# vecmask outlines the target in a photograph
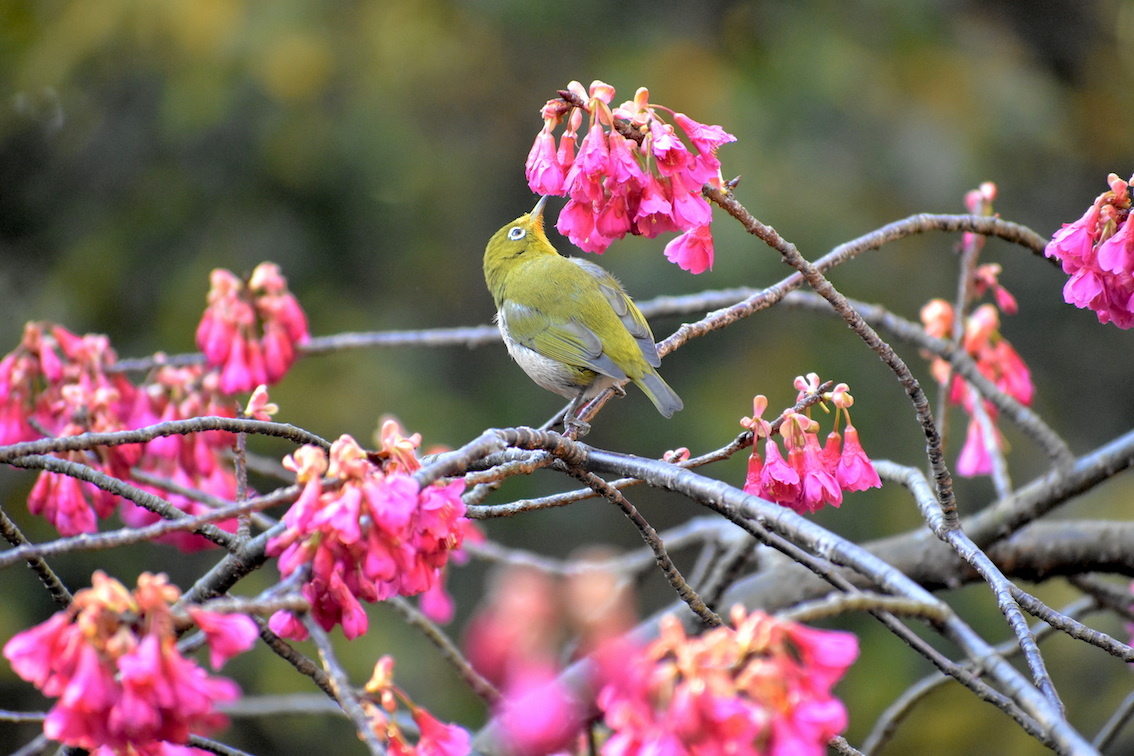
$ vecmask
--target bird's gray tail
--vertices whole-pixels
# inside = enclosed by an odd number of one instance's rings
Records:
[[[649,370],[635,381],[652,402],[657,409],[664,417],[669,418],[677,411],[681,410],[684,406],[681,399],[655,371]]]

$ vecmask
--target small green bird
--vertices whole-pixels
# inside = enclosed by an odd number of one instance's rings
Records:
[[[504,226],[489,239],[483,260],[486,283],[497,305],[496,321],[512,358],[539,386],[573,400],[565,416],[569,426],[580,406],[603,390],[629,378],[641,388],[662,415],[668,418],[683,407],[682,401],[657,373],[660,360],[648,323],[617,280],[600,266],[582,259],[560,256],[548,240],[543,229],[543,211],[547,197],[542,197],[531,212]]]

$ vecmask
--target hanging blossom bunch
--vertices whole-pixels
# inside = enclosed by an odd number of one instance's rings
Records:
[[[398,756],[467,756],[471,751],[471,738],[467,731],[455,724],[444,724],[425,709],[415,704],[407,694],[393,683],[394,661],[391,656],[383,656],[376,665],[371,678],[365,686],[365,691],[370,696],[362,698],[362,704],[370,722],[372,730],[387,747],[388,753]],[[408,709],[418,729],[417,743],[411,744],[395,715],[399,708],[399,703]]]
[[[973,300],[992,292],[996,303],[980,304],[958,324],[954,306],[942,299],[931,300],[922,308],[920,316],[927,334],[939,338],[958,338],[962,347],[975,362],[979,371],[1002,391],[1027,407],[1035,394],[1028,367],[1007,339],[1000,334],[1000,313],[1015,314],[1018,308],[1015,298],[998,282],[1002,267],[997,264],[981,264],[973,269],[969,287]],[[958,474],[968,477],[990,474],[993,470],[993,456],[1002,452],[1004,441],[997,425],[998,411],[992,403],[981,399],[978,392],[959,376],[953,373],[948,362],[938,356],[931,364],[931,372],[940,385],[948,387],[948,402],[960,406],[970,416],[965,440],[957,462]],[[986,182],[977,190],[970,191],[965,198],[967,209],[977,215],[991,215],[996,186]],[[962,239],[962,252],[977,254],[984,244],[984,236],[966,233]]]
[[[820,756],[827,752],[826,743],[848,725],[845,707],[830,692],[858,655],[857,639],[851,633],[814,629],[757,612],[748,615],[739,605],[731,611],[731,627],[719,626],[698,637],[687,637],[678,619],[670,614],[661,620],[660,637],[640,652],[625,659],[623,672],[610,678],[600,690],[597,702],[612,733],[601,749],[603,756],[649,753],[683,755],[768,754],[775,756]]]
[[[309,570],[300,592],[310,603],[313,617],[326,631],[341,623],[345,637],[354,638],[367,631],[368,619],[360,601],[375,602],[397,595],[409,596],[440,589],[449,557],[462,543],[465,532],[463,480],[420,487],[411,474],[421,466],[413,453],[421,437],[406,438],[397,432],[386,431],[386,445],[373,461],[355,440],[346,434],[333,443],[328,457],[318,446],[304,446],[284,460],[284,466],[295,472],[304,491],[283,518],[284,532],[268,541],[267,555],[279,557],[279,568],[285,579],[301,570]],[[271,629],[283,637],[303,639],[308,633],[294,613],[282,610],[271,617]],[[324,479],[338,479],[340,486],[324,490]]]
[[[71,605],[43,623],[11,638],[2,649],[17,675],[38,687],[45,696],[58,699],[44,721],[44,735],[54,741],[104,754],[149,754],[190,753],[169,746],[186,743],[191,733],[209,732],[225,725],[228,720],[214,709],[216,703],[237,699],[240,689],[227,678],[211,677],[192,660],[183,657],[177,647],[177,623],[170,606],[180,598],[180,591],[162,575],[141,574],[134,592],[100,571],[93,574],[92,587],[77,592]],[[187,614],[202,629],[216,669],[232,656],[250,648],[259,634],[255,623],[245,615],[217,613],[190,607]]]
[[[0,361],[0,444],[34,440],[45,436],[72,436],[90,432],[110,432],[128,428],[137,390],[122,374],[111,372],[117,358],[106,336],[91,334],[79,336],[58,325],[28,323],[19,346]],[[28,506],[31,513],[44,516],[65,536],[96,531],[98,518],[110,516],[118,499],[90,483],[60,473],[42,471],[29,495]],[[117,477],[126,477],[143,452],[138,444],[100,448],[97,453],[69,452],[55,455],[70,461],[100,468]]]
[[[244,385],[258,374],[276,381],[295,359],[294,346],[308,339],[306,319],[275,264],[263,263],[256,268],[247,286],[226,271],[213,271],[214,292],[197,333],[214,357],[221,352],[235,360],[217,371],[198,366],[183,368],[159,365],[142,385],[136,387],[118,367],[117,357],[105,335],[77,335],[58,325],[28,322],[19,346],[0,360],[0,444],[140,428],[162,421],[187,419],[204,415],[234,417],[233,391],[250,389],[257,384]],[[235,493],[235,478],[225,457],[234,437],[226,432],[211,431],[187,436],[168,436],[140,444],[108,446],[91,451],[59,453],[55,456],[96,469],[121,480],[130,480],[133,469],[163,477],[181,486],[230,501]],[[65,536],[96,532],[99,519],[112,514],[119,498],[66,474],[43,471],[27,500],[30,512],[44,516]],[[206,509],[200,502],[145,483],[135,485],[163,497],[188,514],[198,514]],[[139,526],[154,522],[158,516],[127,502],[121,511],[127,524]],[[191,551],[208,543],[195,535],[173,534],[163,538]],[[248,335],[257,316],[262,322],[263,338],[249,343]],[[258,370],[246,370],[249,355]]]
[[[1082,217],[1056,231],[1046,248],[1045,255],[1060,260],[1064,272],[1070,276],[1062,291],[1067,303],[1094,311],[1100,323],[1111,322],[1123,329],[1134,327],[1134,223],[1130,222],[1132,203],[1130,185],[1134,177],[1125,182],[1112,172],[1107,179],[1109,190],[1100,194]]]
[[[198,433],[162,436],[147,442],[137,470],[168,480],[183,488],[200,492],[224,501],[234,501],[236,494],[236,480],[232,463],[226,458],[235,440],[235,435],[224,431],[207,431]],[[158,368],[147,383],[139,389],[130,427],[140,427],[204,416],[235,417],[234,401],[220,391],[218,374],[200,365],[178,367],[166,365]],[[203,514],[211,508],[200,501],[146,482],[136,482],[136,486],[163,498],[188,515]],[[157,541],[171,543],[187,553],[216,546],[212,542],[196,534],[180,531],[161,536]],[[142,527],[160,520],[158,514],[129,502],[123,502],[120,515],[127,526]],[[213,523],[223,529],[234,532],[238,521],[231,519]]]
[[[530,189],[541,195],[567,196],[571,198],[558,216],[557,229],[582,250],[600,253],[627,233],[653,238],[663,233],[680,232],[665,248],[666,258],[696,275],[712,267],[714,253],[711,232],[711,207],[701,192],[705,183],[723,187],[716,151],[723,144],[736,140],[719,126],[699,123],[686,115],[649,102],[649,90],[638,88],[634,99],[612,109],[615,88],[598,80],[592,83],[589,92],[574,80],[561,98],[548,101],[541,112],[545,123],[531,148],[525,168]],[[576,152],[576,143],[585,113],[588,117],[588,130]],[[566,126],[557,143],[552,132],[566,120]],[[688,147],[664,113],[678,126],[692,147]]]
[[[1008,341],[1000,335],[999,309],[990,302],[978,307],[964,319],[961,346],[976,362],[978,370],[1006,394],[1027,407],[1034,397],[1034,388],[1027,365]],[[958,474],[969,477],[990,474],[993,469],[993,454],[1001,452],[1004,442],[997,425],[998,411],[991,402],[979,399],[979,395],[960,375],[953,375],[949,363],[937,357],[931,368],[938,382],[949,387],[948,401],[963,408],[970,418],[965,442],[957,462]],[[921,309],[921,318],[928,335],[948,339],[953,333],[954,307],[944,300],[934,299]],[[975,403],[979,400],[980,413]]]
[[[761,418],[769,403],[764,395],[755,396],[753,416],[741,419],[740,424],[753,432],[753,450],[749,460],[744,491],[780,504],[801,513],[813,512],[826,505],[841,506],[843,491],[859,491],[881,486],[881,482],[869,458],[861,446],[857,429],[851,424],[849,410],[854,401],[846,384],[839,384],[823,398],[836,407],[835,426],[821,446],[818,435],[819,424],[806,414],[788,411],[778,430],[787,451],[786,460],[772,434],[771,424]],[[805,377],[796,377],[794,384],[799,391],[797,402],[819,389],[820,379],[814,372]],[[837,430],[840,416],[846,419],[843,434]],[[762,438],[764,452],[759,452]]]
[[[210,278],[211,286],[207,298],[208,305],[196,332],[197,345],[205,355],[208,366],[220,369],[220,390],[228,395],[249,391],[262,384],[272,384],[280,380],[296,359],[296,346],[307,342],[309,338],[306,316],[287,286],[278,265],[265,261],[255,268],[250,278],[244,280],[225,269],[213,269]]]

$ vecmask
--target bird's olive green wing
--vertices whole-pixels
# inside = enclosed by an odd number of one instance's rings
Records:
[[[616,278],[599,266],[589,261],[578,258],[568,258],[596,279],[603,295],[630,334],[634,338],[647,362],[654,367],[660,366],[660,361],[652,334],[646,320]]]
[[[500,307],[499,316],[509,335],[513,340],[547,358],[578,367],[583,367],[619,380],[626,379],[628,375],[604,353],[602,342],[590,329],[574,319],[563,321],[555,320],[534,309],[507,299]]]

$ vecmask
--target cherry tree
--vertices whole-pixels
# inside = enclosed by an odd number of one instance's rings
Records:
[[[880,752],[932,690],[953,685],[972,707],[993,706],[1042,746],[1058,753],[1098,753],[1114,740],[1131,712],[1130,698],[1092,733],[1079,724],[1089,701],[1065,699],[1048,668],[1044,640],[1061,634],[1082,653],[1109,653],[1118,678],[1134,651],[1091,619],[1129,616],[1128,590],[1100,575],[1129,573],[1133,540],[1127,523],[1093,519],[1055,520],[1061,506],[1122,473],[1134,462],[1134,431],[1076,455],[1062,433],[1032,407],[1036,392],[1026,360],[1001,333],[1001,318],[1018,315],[1016,301],[1000,282],[1001,267],[980,261],[986,238],[1004,239],[1022,251],[1018,265],[1062,265],[1067,303],[1096,312],[1101,328],[1134,326],[1134,228],[1130,184],[1114,174],[1083,216],[1047,237],[995,214],[996,186],[986,182],[963,198],[968,213],[903,218],[818,255],[799,248],[744,206],[743,182],[725,178],[730,132],[653,102],[645,88],[618,106],[610,85],[572,83],[546,103],[525,176],[536,195],[566,197],[556,227],[584,252],[615,251],[624,236],[666,237],[664,256],[695,276],[714,266],[714,228],[734,222],[794,270],[771,285],[643,301],[642,313],[692,318],[656,345],[661,357],[774,306],[806,309],[842,319],[865,359],[880,360],[906,399],[889,410],[890,423],[917,428],[925,443],[900,460],[880,460],[868,452],[880,428],[853,425],[854,386],[800,364],[792,402],[772,403],[786,387],[768,386],[710,451],[675,447],[656,459],[586,444],[581,425],[491,428],[453,449],[435,449],[391,418],[381,423],[372,448],[344,433],[332,442],[292,424],[268,394],[299,359],[387,342],[438,347],[478,345],[500,338],[494,327],[316,336],[278,265],[263,263],[246,277],[216,269],[196,336],[200,353],[119,360],[108,336],[74,334],[63,325],[30,321],[19,344],[0,361],[0,462],[37,475],[24,511],[0,511],[4,570],[30,567],[58,610],[5,640],[4,655],[17,675],[49,699],[45,712],[0,711],[0,719],[43,721],[42,735],[23,752],[45,751],[51,741],[97,753],[235,753],[222,728],[241,694],[235,681],[208,673],[193,654],[205,646],[214,671],[239,654],[277,655],[352,728],[371,753],[799,754]],[[928,300],[918,322],[851,296],[831,283],[830,272],[908,236],[934,233],[958,242],[954,298]],[[437,648],[484,709],[479,721],[444,722],[396,680],[413,658],[364,659],[370,679],[354,677],[343,657],[370,628],[369,606],[382,602]],[[493,542],[491,522],[596,498],[612,503],[643,538],[639,551],[587,550],[566,561]],[[892,634],[903,654],[926,660],[935,670],[889,704],[858,744],[843,737],[857,713],[844,704],[837,686],[861,653],[852,627],[867,618]],[[82,587],[65,585],[56,569],[74,555],[153,541],[168,553],[209,550],[217,559],[190,585],[171,584],[159,558],[131,585],[100,569]],[[900,489],[922,525],[897,537],[856,539],[814,521],[819,509],[865,505],[879,488]],[[454,628],[449,579],[471,559],[496,565],[495,577],[473,598],[478,607],[464,628]],[[631,500],[642,486],[670,491],[701,513],[678,527],[658,531]],[[955,606],[955,590],[969,584],[989,594],[1001,613],[997,628],[977,628]],[[1026,483],[1015,483],[1005,425],[1044,453],[1049,467]],[[673,595],[642,618],[631,608],[634,581],[658,569]],[[562,492],[534,500],[509,495],[516,478],[536,473],[554,476]],[[1062,608],[1040,602],[1027,583],[1062,576],[1077,595]],[[958,502],[953,476],[987,476],[996,494],[986,502]],[[295,444],[284,460],[267,460],[254,449],[261,435]],[[617,389],[607,389],[582,410],[579,418],[597,425]],[[948,413],[965,417],[964,441],[956,452],[944,441]],[[748,459],[744,480],[714,473],[738,454]],[[27,536],[39,517],[51,524],[59,537]],[[909,358],[928,366],[933,389],[917,379]],[[674,550],[693,550],[693,570],[680,569]],[[276,484],[252,489],[250,472]]]

